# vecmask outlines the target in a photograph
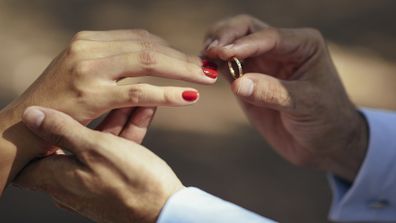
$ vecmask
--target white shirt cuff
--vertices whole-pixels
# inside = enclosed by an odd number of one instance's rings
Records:
[[[157,223],[210,223],[217,222],[238,223],[242,222],[247,223],[274,223],[272,221],[240,207],[209,194],[197,188],[190,187],[182,190],[174,194],[167,202],[161,212]]]
[[[350,184],[334,176],[329,177],[331,186],[333,193],[333,201],[330,214],[330,219],[337,221],[358,221],[373,222],[396,221],[396,113],[367,109],[361,111],[366,116],[369,126],[369,147],[364,161],[354,182]]]

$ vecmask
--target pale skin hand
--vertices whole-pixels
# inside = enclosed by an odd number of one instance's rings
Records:
[[[271,27],[256,19],[246,15],[241,15],[218,23],[211,28],[207,36],[204,55],[210,58],[225,61],[235,56],[240,59],[244,60],[244,76],[232,82],[232,91],[240,99],[248,117],[264,138],[286,159],[297,165],[313,167],[332,172],[350,181],[354,179],[365,156],[368,140],[367,131],[367,124],[347,95],[329,54],[324,40],[318,31],[311,29],[280,29]]]
[[[144,108],[116,110],[100,126],[101,131],[113,133],[109,134],[88,129],[67,115],[51,109],[39,107],[31,107],[26,110],[23,121],[34,133],[47,142],[69,151],[73,155],[53,155],[31,164],[16,178],[16,183],[20,186],[49,193],[59,206],[76,212],[96,222],[147,222],[152,223],[156,222],[161,209],[171,195],[184,188],[180,181],[166,163],[147,149],[137,143],[142,141],[152,118],[154,114],[154,108]],[[112,116],[117,117],[116,121]]]
[[[7,183],[12,181],[15,175],[32,159],[47,152],[47,148],[43,144],[42,140],[30,133],[21,122],[22,113],[28,106],[35,105],[50,107],[66,113],[81,123],[86,124],[100,115],[113,109],[134,106],[181,106],[190,105],[196,102],[183,99],[182,94],[185,90],[197,91],[191,88],[171,87],[162,87],[137,83],[126,85],[119,85],[118,81],[123,78],[129,77],[154,76],[187,81],[204,84],[213,84],[216,80],[205,75],[202,69],[202,63],[200,58],[182,53],[169,47],[165,41],[145,31],[139,30],[117,30],[113,31],[87,31],[76,34],[69,47],[60,54],[25,93],[0,112],[0,196]]]

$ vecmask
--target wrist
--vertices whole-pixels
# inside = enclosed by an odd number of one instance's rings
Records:
[[[331,158],[330,164],[326,170],[348,181],[353,182],[358,173],[363,162],[365,158],[368,147],[369,129],[367,121],[363,114],[358,111],[356,111],[350,123],[350,130],[346,136],[345,146],[343,147],[335,154]]]
[[[29,162],[36,157],[43,154],[45,146],[44,147],[43,141],[29,131],[22,122],[21,118],[23,113],[22,109],[19,109],[10,105],[0,111],[0,177],[0,191],[1,193],[7,184],[7,183],[11,182],[21,169]]]
[[[1,136],[0,140],[9,144],[9,145],[4,148],[2,146],[1,149],[11,149],[10,146],[14,149],[18,150],[18,155],[22,155],[29,154],[34,158],[46,154],[48,151],[45,142],[29,130],[22,121],[22,117],[25,110],[25,106],[8,106],[0,112],[0,128]]]
[[[182,190],[186,188],[185,186],[178,182],[176,185],[171,186],[172,190],[166,190],[158,189],[154,191],[146,192],[146,195],[143,196],[142,201],[137,203],[133,201],[133,204],[126,202],[130,215],[125,219],[129,219],[127,222],[131,219],[138,222],[152,223],[156,223],[161,214],[162,210],[165,206],[168,201],[173,195]],[[145,194],[145,192],[141,193]]]

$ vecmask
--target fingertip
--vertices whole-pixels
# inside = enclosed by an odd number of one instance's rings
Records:
[[[40,107],[36,106],[33,106],[29,107],[24,111],[22,119],[25,124],[30,128],[32,129],[36,129],[40,127],[44,120],[46,116],[44,112]]]
[[[203,71],[206,76],[207,77],[211,79],[210,83],[214,83],[217,79],[218,75],[218,73],[217,69],[209,67],[203,67],[202,69]]]
[[[200,94],[198,90],[192,89],[188,89],[190,90],[186,90],[182,92],[182,96],[183,100],[189,103],[194,103],[198,101],[200,97]]]
[[[212,42],[208,44],[207,50],[210,50],[215,48],[219,46],[219,40],[215,39],[211,41]]]
[[[249,97],[253,95],[254,89],[254,81],[251,79],[247,77],[241,77],[233,82],[232,87],[232,91],[233,91],[235,95],[242,97]]]
[[[207,38],[204,42],[203,46],[204,50],[208,49],[209,45],[213,42],[213,38],[209,37],[210,38]]]
[[[205,76],[205,82],[208,84],[213,84],[216,82],[219,75],[218,69],[218,65],[214,62],[213,61],[206,58],[202,58],[201,61],[201,69],[203,73]]]

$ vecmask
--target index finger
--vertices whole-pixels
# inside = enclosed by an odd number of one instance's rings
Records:
[[[250,34],[255,32],[259,29],[262,29],[270,26],[255,18],[248,15],[239,15],[232,18],[224,20],[218,23],[211,28],[207,34],[205,38],[206,46],[205,45],[206,50],[212,49],[217,47],[221,47],[229,44],[233,42],[239,38]]]

